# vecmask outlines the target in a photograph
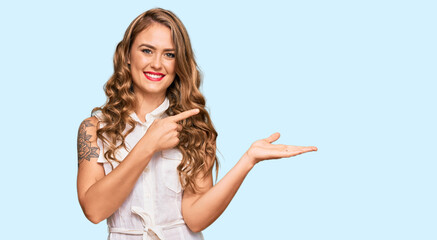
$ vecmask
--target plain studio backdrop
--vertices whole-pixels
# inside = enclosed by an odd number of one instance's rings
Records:
[[[69,1],[4,1],[0,3],[1,45],[1,153],[1,217],[2,239],[107,239],[106,221],[94,225],[85,218],[77,200],[76,185],[77,164],[76,141],[78,128],[82,120],[90,116],[91,109],[105,102],[103,86],[113,72],[112,59],[116,45],[121,39],[129,23],[143,11],[155,7],[170,9],[180,17],[189,32],[198,63],[204,75],[203,90],[215,127],[219,134],[217,143],[221,165],[219,179],[232,168],[253,141],[264,138],[277,131],[283,134],[277,143],[318,146],[319,151],[287,159],[262,162],[250,172],[238,193],[222,216],[204,232],[205,239],[336,239],[437,239],[436,155],[437,133],[436,123],[437,9],[435,1],[272,1],[118,1]]]

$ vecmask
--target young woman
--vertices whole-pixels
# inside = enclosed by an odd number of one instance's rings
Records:
[[[101,108],[94,108],[92,117],[85,119],[79,127],[78,138],[78,159],[79,163],[77,185],[79,202],[87,218],[94,224],[106,219],[109,229],[109,239],[203,239],[201,231],[210,225],[221,215],[232,199],[245,177],[255,164],[262,160],[289,157],[311,151],[317,151],[317,147],[305,147],[271,144],[279,138],[279,132],[267,138],[254,142],[238,162],[217,184],[213,186],[212,170],[214,165],[218,167],[216,155],[216,139],[217,135],[205,106],[205,100],[199,89],[201,80],[187,31],[182,23],[172,12],[162,9],[152,9],[137,17],[128,27],[122,40],[117,46],[114,56],[114,73],[105,86],[107,101]]]

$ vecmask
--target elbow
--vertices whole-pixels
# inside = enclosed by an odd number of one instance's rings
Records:
[[[201,232],[203,230],[201,229],[197,230],[191,230],[192,232],[197,233]]]
[[[200,221],[189,221],[185,220],[185,222],[188,228],[193,232],[197,233],[202,231],[207,227],[204,223],[203,225]]]
[[[99,214],[99,213],[95,211],[91,211],[84,209],[84,213],[86,218],[91,222],[95,224],[97,224],[104,220],[106,218],[101,214]]]
[[[98,217],[92,216],[90,216],[86,215],[86,218],[91,222],[94,224],[97,224],[104,220],[104,219]]]
[[[205,212],[194,211],[190,211],[194,209],[191,209],[183,208],[182,211],[182,215],[186,225],[192,232],[196,233],[200,232],[204,230],[213,223],[215,219],[211,218],[210,214],[206,214]]]
[[[97,214],[93,214],[85,212],[84,211],[85,215],[85,216],[88,220],[94,224],[97,224],[103,221],[104,219],[105,221],[105,218]]]
[[[200,232],[205,228],[200,227],[202,226],[196,225],[190,224],[192,225],[187,224],[188,228],[193,232],[196,233]]]
[[[89,221],[95,224],[97,224],[104,220],[106,218],[101,214],[100,214],[96,211],[92,209],[88,208],[84,206],[81,206],[85,216]]]

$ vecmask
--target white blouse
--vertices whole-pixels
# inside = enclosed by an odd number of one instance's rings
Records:
[[[172,240],[178,239],[193,240],[203,239],[202,233],[194,233],[186,226],[181,213],[182,190],[177,171],[177,167],[182,159],[182,154],[178,149],[174,148],[155,153],[147,166],[139,178],[130,194],[121,206],[107,220],[109,234],[108,239],[113,240],[147,240],[151,239]],[[167,116],[165,113],[169,106],[169,100],[166,98],[160,106],[150,113],[146,114],[146,122],[141,122],[134,111],[130,116],[136,121],[136,125],[133,131],[125,138],[125,143],[129,151],[133,148],[146,132],[149,127],[155,119],[163,118]],[[100,152],[99,157],[97,162],[103,163],[106,176],[112,171],[112,167],[108,159],[104,158],[104,153],[108,146],[98,138],[97,142]],[[128,155],[127,149],[121,148],[116,153],[117,159],[121,161]],[[94,114],[101,121],[101,111]],[[111,161],[115,167],[119,166],[117,162]],[[127,126],[125,132],[131,127]]]

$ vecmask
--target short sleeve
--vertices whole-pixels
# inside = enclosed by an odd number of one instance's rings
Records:
[[[103,119],[101,110],[98,110],[94,112],[93,111],[92,116],[94,116],[100,121],[104,120]]]
[[[104,150],[104,145],[101,139],[98,138],[97,140],[97,144],[99,148],[100,154],[99,152],[99,156],[97,160],[98,163],[102,163],[105,171],[106,176],[107,175],[113,170],[113,166],[104,156],[105,151]]]
[[[112,170],[112,166],[110,162],[105,158],[105,149],[104,147],[105,145],[101,139],[97,137],[97,143],[99,150],[99,156],[97,160],[98,163],[102,163],[104,167],[106,175],[110,173]],[[92,116],[95,116],[99,121],[99,128],[102,127],[103,124],[101,122],[103,118],[102,116],[102,112],[99,110],[92,114]]]
[[[104,150],[102,140],[99,138],[97,138],[97,144],[99,148],[99,153],[100,151],[99,156],[97,162],[100,163],[110,163],[105,159],[104,154]]]
[[[104,150],[104,145],[101,139],[97,137],[97,143],[99,150],[99,156],[97,161],[98,163],[102,163],[109,162],[105,159],[104,155],[105,151]],[[102,114],[101,110],[100,110],[93,112],[92,115],[93,116],[97,118],[99,122],[98,124],[98,128],[100,128],[102,119]]]

